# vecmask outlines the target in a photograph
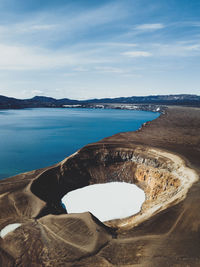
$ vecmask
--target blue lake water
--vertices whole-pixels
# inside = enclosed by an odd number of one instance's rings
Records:
[[[122,110],[108,109],[102,109],[48,108],[39,108],[35,109],[13,110],[0,110],[0,179],[15,175],[19,173],[52,165],[60,161],[85,145],[120,132],[133,131],[137,130],[144,122],[152,120],[158,117],[159,113],[143,111]]]

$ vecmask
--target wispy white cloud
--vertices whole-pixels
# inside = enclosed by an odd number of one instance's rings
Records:
[[[77,66],[79,67],[75,67],[73,70],[77,72],[87,72],[88,70],[89,69],[82,66]]]
[[[31,90],[31,94],[33,95],[37,95],[42,94],[45,92],[41,90]]]
[[[20,33],[20,31],[23,32],[30,32],[43,31],[47,31],[54,30],[59,26],[55,24],[33,24],[31,25],[23,25],[23,27],[20,27],[20,25],[17,25],[17,29]]]
[[[153,53],[155,53],[157,57],[162,56],[184,57],[191,57],[200,55],[200,42],[196,43],[178,42],[173,42],[175,43],[159,44],[152,44],[152,49],[156,51]]]
[[[59,27],[59,25],[53,24],[39,24],[39,21],[38,23],[33,21],[25,21],[20,23],[14,24],[12,24],[4,26],[1,25],[0,28],[0,32],[2,36],[2,37],[7,36],[11,38],[11,40],[12,40],[18,36],[16,35],[27,34],[32,34],[33,32],[37,33],[44,32],[42,33],[50,31],[55,30]]]
[[[97,43],[94,45],[101,46],[116,47],[135,47],[139,45],[135,43],[133,43],[129,42],[131,43],[126,42],[128,43],[122,42],[103,42],[101,43]]]
[[[65,73],[61,76],[68,77],[75,76],[77,74],[73,73],[69,72],[70,73]]]
[[[159,30],[165,28],[165,25],[161,23],[153,23],[151,24],[141,24],[136,26],[135,28],[136,30],[145,31],[152,31]]]
[[[190,26],[199,27],[200,27],[200,21],[195,21],[197,22],[190,22]]]
[[[72,53],[65,50],[54,51],[46,49],[42,49],[37,47],[23,46],[16,46],[6,45],[0,44],[0,70],[34,70],[49,69],[53,69],[61,67],[71,66],[72,67],[76,66],[80,64],[84,65],[91,64],[95,64],[105,62],[104,58],[93,57],[88,54],[90,53],[86,51],[85,53],[76,52]]]
[[[59,55],[54,54],[56,53],[46,53],[48,52],[38,48],[22,46],[0,45],[0,59],[1,57],[0,65],[0,69],[5,70],[32,70],[48,68],[49,69],[56,67],[63,64],[65,60],[66,61],[70,64],[75,60],[70,56],[66,56],[65,54],[65,58],[63,58]]]
[[[128,51],[121,54],[129,57],[148,57],[152,56],[152,53],[145,51]]]
[[[91,28],[95,26],[102,25],[109,23],[118,21],[123,18],[127,16],[128,10],[124,8],[123,4],[119,3],[121,2],[116,1],[116,4],[115,2],[109,3],[98,8],[87,10],[89,11],[79,12],[75,15],[77,16],[66,17],[64,20],[65,23],[68,22],[68,26],[74,30],[78,28]]]
[[[92,36],[97,36],[99,37],[105,33],[97,30],[104,25],[112,25],[112,23],[116,23],[126,17],[129,11],[124,6],[121,2],[117,1],[115,2],[109,3],[91,8],[87,9],[78,9],[74,11],[73,7],[64,7],[62,11],[55,11],[32,13],[31,12],[30,17],[25,16],[20,18],[22,20],[14,21],[14,20],[4,26],[0,25],[0,41],[6,42],[9,44],[22,44],[20,45],[35,43],[43,47],[58,44],[61,46],[67,45],[68,41],[73,42],[75,44],[80,43],[80,37],[88,39],[88,35],[91,35],[91,30],[95,29]]]
[[[200,51],[200,43],[198,44],[189,45],[182,48],[186,49],[184,50],[195,51]]]
[[[118,74],[120,73],[124,73],[124,70],[120,68],[108,66],[99,66],[94,68],[96,69],[95,70],[99,71],[97,72],[108,73],[118,73]]]

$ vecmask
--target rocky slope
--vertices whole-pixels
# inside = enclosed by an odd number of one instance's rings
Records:
[[[0,266],[200,266],[200,208],[199,204],[200,198],[199,176],[200,172],[200,136],[200,109],[171,107],[155,121],[148,123],[138,131],[118,134],[103,140],[97,143],[88,145],[73,155],[54,166],[18,175],[0,182],[0,230],[11,223],[21,223],[20,227],[0,239]],[[123,181],[137,184],[146,192],[146,200],[140,213],[125,219],[108,221],[104,225],[90,213],[76,214],[67,214],[61,205],[60,201],[63,195],[72,190],[89,184],[102,183],[112,181]]]

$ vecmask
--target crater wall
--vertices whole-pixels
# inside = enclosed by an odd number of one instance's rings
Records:
[[[110,221],[105,223],[110,226],[120,228],[130,228],[142,221],[148,218],[154,214],[166,208],[172,203],[177,203],[185,197],[188,189],[197,178],[197,176],[193,170],[185,166],[184,161],[179,157],[168,152],[143,146],[121,147],[114,145],[91,145],[91,146],[84,148],[68,158],[64,160],[58,165],[40,174],[33,182],[31,186],[31,191],[38,197],[46,202],[49,207],[49,213],[54,212],[59,212],[61,199],[64,195],[73,190],[92,184],[112,182],[125,182],[135,184],[145,191],[146,199],[139,214],[133,216],[128,218]]]

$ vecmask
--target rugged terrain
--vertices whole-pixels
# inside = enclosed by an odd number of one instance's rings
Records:
[[[41,96],[36,96],[32,98],[28,99],[17,99],[12,97],[8,97],[0,95],[0,109],[16,109],[27,108],[50,107],[54,108],[57,107],[70,107],[93,108],[113,108],[134,109],[151,110],[156,111],[157,108],[161,108],[161,106],[166,105],[174,105],[187,106],[200,107],[200,95],[179,94],[181,95],[163,95],[141,96],[124,97],[112,98],[92,99],[84,100],[75,100],[66,98],[60,99],[56,99],[51,97]]]
[[[200,171],[200,109],[170,106],[158,119],[147,123],[138,131],[118,134],[102,140],[97,143],[88,145],[58,164],[51,167],[22,174],[0,181],[0,229],[11,223],[22,223],[20,227],[0,239],[0,266],[149,266],[200,266],[200,187],[199,179]],[[137,184],[146,192],[146,200],[139,214],[120,220],[109,221],[103,224],[90,213],[76,214],[67,214],[61,205],[60,201],[63,195],[72,190],[91,184],[112,181],[123,181]]]

